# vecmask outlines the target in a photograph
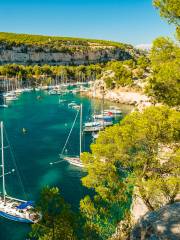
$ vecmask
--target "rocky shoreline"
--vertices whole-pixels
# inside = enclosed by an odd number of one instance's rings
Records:
[[[125,104],[127,105],[131,105],[135,107],[140,111],[142,111],[144,108],[152,105],[152,103],[150,100],[150,98],[141,92],[130,90],[128,92],[127,88],[126,91],[121,89],[122,90],[115,89],[117,90],[105,90],[104,93],[104,99],[110,101],[117,103]],[[102,91],[98,89],[94,90],[93,91],[91,87],[87,92],[83,92],[82,94],[87,96],[91,98],[95,98],[102,99]]]

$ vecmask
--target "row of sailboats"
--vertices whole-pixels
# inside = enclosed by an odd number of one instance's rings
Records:
[[[4,128],[3,123],[2,121],[0,125],[1,133],[1,163],[2,175],[0,175],[0,178],[2,178],[2,193],[0,196],[0,216],[15,221],[28,223],[32,223],[37,222],[40,218],[40,214],[36,213],[34,210],[32,201],[27,201],[19,199],[14,198],[8,195],[6,189],[6,175],[10,174],[5,172],[4,149],[7,147],[4,147],[4,136],[3,132]],[[79,123],[80,127],[79,132],[79,155],[77,156],[72,156],[64,155],[64,151],[62,151],[60,158],[68,162],[73,165],[78,167],[83,168],[84,166],[80,159],[82,151],[83,131],[84,133],[82,117],[83,117],[83,108],[81,103],[79,107],[75,108],[77,111],[76,120],[79,115]],[[112,111],[112,114],[109,114],[109,109],[107,113],[104,109],[102,113],[98,115],[93,115],[94,119],[94,123],[87,123],[86,122],[85,127],[98,127],[97,131],[103,130],[106,126],[112,125],[106,120],[110,120],[114,117],[110,115],[117,114],[117,110],[116,108],[116,113]],[[16,94],[20,94],[23,91],[16,89],[18,90],[14,91]],[[93,133],[96,132],[94,128]],[[14,172],[14,170],[11,171]],[[98,125],[95,124],[100,124]]]
[[[95,117],[95,120],[92,122],[88,122],[83,125],[82,116],[83,118],[83,107],[81,103],[76,109],[77,111],[76,116],[69,133],[64,146],[60,155],[60,161],[52,163],[49,164],[53,165],[54,163],[58,163],[64,160],[68,162],[72,165],[82,168],[84,167],[83,163],[82,163],[80,158],[82,153],[82,143],[84,134],[82,133],[87,132],[91,132],[94,139],[98,137],[99,130],[100,131],[107,127],[113,125],[112,120],[114,116],[113,114],[117,114],[121,115],[122,112],[117,108],[112,108],[117,110],[114,113],[108,114],[105,112],[104,112],[100,115],[96,115],[98,116],[97,120]],[[74,156],[64,155],[64,152],[65,150],[70,137],[73,129],[78,116],[79,114],[79,154],[78,156]]]
[[[32,88],[28,87],[23,87],[22,79],[15,78],[17,79],[13,80],[9,80],[7,79],[2,81],[3,83],[2,89],[5,91],[2,94],[2,102],[0,106],[2,108],[7,108],[9,103],[12,101],[13,101],[17,100],[19,95],[24,92],[28,92],[32,90]]]
[[[54,163],[58,163],[64,161],[64,160],[68,162],[73,165],[81,168],[84,167],[83,163],[81,162],[82,144],[82,137],[85,135],[82,133],[92,133],[92,136],[95,140],[98,136],[99,132],[103,130],[107,127],[113,125],[114,121],[113,123],[114,118],[118,117],[122,115],[122,112],[118,107],[112,106],[108,109],[104,109],[104,88],[103,86],[102,96],[101,113],[99,114],[95,114],[95,113],[92,115],[93,121],[90,122],[86,122],[83,127],[82,116],[83,109],[82,104],[78,105],[74,102],[69,103],[68,106],[69,107],[77,110],[77,113],[71,129],[68,136],[62,151],[60,155],[61,160],[50,164],[53,165]],[[78,115],[79,113],[79,126],[80,124],[79,130],[80,128],[79,137],[79,155],[77,156],[70,156],[64,155],[64,152],[69,139],[75,124]]]
[[[44,86],[42,85],[34,87],[30,87],[30,83],[28,81],[26,84],[26,88],[21,78],[19,80],[17,76],[16,79],[11,80],[7,79],[1,80],[1,88],[3,89],[2,100],[0,106],[2,108],[7,108],[9,104],[9,102],[16,100],[17,100],[19,95],[24,92],[28,92],[33,90],[37,91],[42,90],[47,90],[50,95],[62,95],[66,93],[71,93],[75,94],[83,91],[87,91],[87,89],[82,85],[86,85],[90,83],[84,81],[78,82],[68,82],[67,79],[61,78],[61,82],[57,75],[51,85]],[[78,85],[78,88],[72,90],[68,90],[67,88],[72,86],[73,87],[77,87]]]
[[[119,108],[111,106],[110,109],[104,109],[104,97],[105,93],[104,86],[101,86],[102,99],[101,104],[101,113],[99,114],[94,113],[92,116],[92,121],[90,122],[85,123],[85,126],[84,131],[87,133],[92,133],[93,138],[97,138],[98,132],[109,126],[112,126],[114,122],[114,118],[121,116],[122,112]],[[96,89],[94,85],[94,94],[96,94]]]

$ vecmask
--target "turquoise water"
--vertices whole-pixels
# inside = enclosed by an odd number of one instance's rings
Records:
[[[72,166],[65,162],[60,163],[56,165],[50,166],[49,163],[59,160],[59,154],[63,147],[75,117],[76,111],[69,108],[67,105],[72,101],[83,104],[83,122],[87,121],[90,117],[93,109],[100,110],[101,102],[97,100],[91,100],[85,97],[75,96],[71,94],[66,95],[62,98],[67,101],[63,103],[59,103],[59,96],[53,95],[49,95],[44,92],[33,92],[29,93],[24,93],[6,109],[0,109],[0,120],[3,120],[6,130],[18,167],[26,194],[29,200],[36,200],[40,191],[43,186],[58,186],[65,200],[71,204],[74,209],[78,208],[80,199],[87,193],[86,188],[82,187],[80,179],[84,173],[78,168]],[[25,224],[16,223],[0,218],[0,239],[5,240],[25,240],[30,227]],[[23,189],[16,173],[6,176],[7,193],[15,197],[24,198]],[[79,150],[79,122],[77,121],[71,137],[67,146],[67,150],[69,154],[78,154]],[[5,155],[6,167],[6,172],[15,167],[9,153],[6,149]],[[83,148],[87,151],[92,140],[90,135],[84,136]],[[120,105],[124,116],[132,109],[128,106]],[[28,129],[26,134],[22,134],[22,128]],[[106,102],[105,107],[113,104]],[[38,101],[37,96],[42,96]]]

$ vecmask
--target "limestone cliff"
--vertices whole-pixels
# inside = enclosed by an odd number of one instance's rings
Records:
[[[124,60],[134,58],[139,52],[130,45],[105,41],[95,40],[76,39],[41,36],[17,34],[0,33],[0,65],[14,63],[28,65],[32,64],[37,64],[41,65],[45,64],[54,65],[75,65],[106,62],[112,60]]]
[[[80,50],[78,49],[73,52],[55,52],[57,51],[52,52],[48,49],[44,49],[40,50],[36,47],[28,47],[24,45],[16,47],[12,47],[12,49],[7,49],[6,45],[2,44],[0,46],[0,64],[14,63],[27,65],[30,64],[38,64],[61,65],[76,65],[94,63],[99,63],[106,62],[110,60],[122,60],[129,59],[132,57],[130,53],[120,49],[116,48],[110,48],[108,47],[92,49],[91,48]]]

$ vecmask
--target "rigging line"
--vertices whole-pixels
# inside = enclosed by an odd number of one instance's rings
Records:
[[[15,169],[17,173],[17,175],[19,179],[20,184],[22,188],[23,193],[25,197],[26,198],[27,198],[27,194],[26,194],[24,186],[20,175],[20,171],[18,169],[14,155],[12,148],[9,141],[5,127],[4,126],[4,131],[7,142],[9,146],[11,157],[12,155],[13,164],[14,162]]]
[[[75,124],[79,113],[81,111],[79,110],[78,110],[74,121],[69,133],[68,137],[67,138],[64,146],[61,152],[61,156],[63,154],[68,142],[70,137]]]
[[[66,160],[58,160],[60,161],[51,162],[50,165],[52,165],[57,164],[62,162],[66,162]]]
[[[79,109],[76,114],[74,121],[71,128],[67,138],[63,148],[60,154],[58,155],[62,156],[66,147],[70,137],[73,129],[75,125],[76,121],[80,111],[80,109]],[[56,164],[65,161],[63,160],[58,160],[60,161],[51,162],[50,165]]]

